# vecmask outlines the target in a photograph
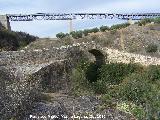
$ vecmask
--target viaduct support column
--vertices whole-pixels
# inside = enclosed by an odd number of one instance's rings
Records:
[[[4,27],[8,30],[11,31],[11,28],[9,20],[7,16],[5,15],[0,15],[0,21],[3,27]]]
[[[72,32],[73,31],[73,27],[72,20],[69,20],[69,32]]]

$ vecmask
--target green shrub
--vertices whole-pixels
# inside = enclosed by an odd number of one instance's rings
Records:
[[[160,24],[160,17],[155,18],[154,21],[153,19],[154,23]]]
[[[139,27],[140,26],[145,25],[148,23],[151,23],[153,20],[149,18],[144,18],[146,19],[143,19],[139,21],[138,22]]]
[[[160,66],[158,65],[150,65],[147,69],[145,75],[146,75],[148,80],[153,82],[160,81]]]
[[[119,88],[120,94],[119,92],[120,98],[124,101],[131,101],[137,105],[143,106],[143,107],[146,111],[145,110],[146,116],[146,117],[151,114],[152,117],[156,118],[158,113],[157,113],[160,109],[160,102],[159,104],[160,99],[160,95],[158,94],[160,89],[158,88],[160,87],[150,84],[146,78],[143,74],[133,74],[126,78],[125,79]]]
[[[147,83],[147,82],[144,78],[144,77],[138,74],[134,74],[130,75],[127,79],[126,77],[124,81],[121,85],[121,95],[123,100],[132,101],[137,104],[144,105],[142,104],[146,103],[146,99],[151,91],[152,91],[151,85]]]
[[[141,20],[137,22],[136,22],[139,26],[146,25],[148,23],[154,22],[155,23],[160,24],[160,17],[156,17],[158,18],[146,18]]]
[[[80,60],[77,64],[76,69],[81,70],[83,70],[85,73],[90,65],[90,63],[87,58],[84,58]]]
[[[149,18],[146,18],[142,20],[146,22],[146,23],[150,23],[153,22],[153,19]]]
[[[128,27],[130,24],[128,23],[124,23],[120,24],[113,25],[109,28],[112,30],[116,29],[120,29]]]
[[[111,84],[117,84],[121,83],[124,78],[130,74],[134,72],[142,70],[142,67],[138,65],[134,64],[130,64],[116,63],[110,63],[112,64],[107,64],[102,66],[100,69],[99,80],[101,80]]]
[[[78,38],[82,38],[83,32],[84,31],[79,30],[81,31],[72,31],[70,34],[73,38],[78,39]]]
[[[119,103],[118,103],[116,107],[118,109],[127,113],[129,113],[133,115],[135,115],[133,116],[139,120],[143,120],[145,117],[145,112],[143,108],[134,104],[131,102],[129,102],[125,101],[124,103],[124,101]]]
[[[57,34],[56,33],[56,37],[61,39],[67,36],[67,34],[61,32]]]
[[[149,44],[146,48],[146,52],[149,53],[153,53],[157,52],[158,48],[159,47],[155,44]]]
[[[85,29],[83,32],[84,36],[85,36],[89,35],[87,34],[91,32],[90,31],[89,29]]]
[[[105,94],[107,90],[107,83],[106,85],[105,81],[99,80],[97,81],[92,83],[92,87],[93,85],[92,89],[94,90],[94,93],[99,94]]]
[[[99,29],[97,27],[95,28],[90,29],[90,33],[95,32],[93,33],[99,32]]]
[[[83,34],[83,31],[79,30],[80,31],[76,31],[77,37],[78,38],[82,38]]]
[[[84,71],[86,80],[91,83],[96,82],[98,77],[98,73],[99,75],[98,70],[100,67],[100,66],[95,63],[91,62],[91,63],[87,61],[82,60],[78,63],[77,68],[77,69],[82,70]]]
[[[138,26],[142,26],[143,25],[139,20],[138,22]]]
[[[118,97],[119,92],[117,91],[120,90],[111,86],[117,86],[115,85],[120,84],[125,77],[132,73],[141,72],[143,71],[143,67],[139,65],[135,64],[130,64],[117,63],[113,63],[104,65],[100,68],[101,67],[95,68],[93,69],[96,71],[90,70],[91,74],[87,74],[91,76],[92,80],[94,80],[93,83],[93,89],[95,93],[102,94],[106,94],[106,93],[112,96],[113,97]]]
[[[65,37],[61,39],[63,40],[59,41],[60,43],[60,45],[69,45],[74,43],[73,39],[68,35]]]
[[[108,93],[110,92],[109,88],[107,91],[107,94],[104,94],[100,97],[101,100],[106,107],[106,108],[110,107],[108,108],[113,108],[114,109],[116,105],[113,101],[115,101],[112,95],[112,93]],[[106,93],[106,91],[104,92]],[[106,89],[106,88],[105,87],[105,89]],[[109,91],[108,91],[108,90],[109,90]]]
[[[94,28],[90,29],[86,29],[83,31],[82,32],[84,36],[86,36],[90,33],[94,32],[95,33],[99,31],[99,29],[97,28]]]
[[[3,30],[1,31],[0,32],[0,49],[5,50],[17,50],[22,47],[23,47],[32,42],[36,40],[36,37],[23,32],[18,32]]]
[[[143,108],[140,106],[135,105],[131,108],[131,112],[135,117],[136,118],[139,120],[143,120],[145,117],[145,113],[146,115],[144,108]]]
[[[86,62],[87,61],[83,61],[77,65],[72,74],[72,87],[71,91],[77,96],[82,95],[89,94],[93,93],[102,95],[103,104],[100,108],[108,107],[115,108],[118,100],[118,102],[132,103],[132,105],[129,105],[127,109],[138,119],[141,120],[147,118],[152,118],[157,119],[158,117],[158,111],[160,111],[160,86],[160,82],[149,82],[152,81],[159,81],[160,76],[159,71],[160,73],[160,67],[158,66],[154,66],[144,67],[140,65],[136,64],[132,64],[114,63],[103,65],[101,68],[92,63]]]
[[[104,31],[111,29],[107,26],[101,26],[100,29],[101,32],[106,32]]]
[[[90,62],[86,59],[81,59],[83,60],[79,61],[79,64],[78,62],[76,66],[72,71],[72,72],[70,76],[71,82],[72,80],[71,85],[71,90],[70,90],[72,95],[79,96],[91,94],[93,92],[92,89],[91,83],[87,80],[86,76],[86,72],[89,66],[90,66]]]

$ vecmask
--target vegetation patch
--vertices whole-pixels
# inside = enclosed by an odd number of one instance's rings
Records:
[[[148,119],[157,119],[159,118],[160,106],[160,102],[159,104],[160,98],[160,67],[158,66],[150,66],[146,67],[136,64],[131,64],[116,63],[104,64],[103,66],[99,67],[95,65],[95,63],[86,62],[82,61],[84,62],[79,63],[77,67],[77,68],[74,69],[74,74],[71,74],[74,86],[75,87],[71,86],[75,89],[72,89],[74,93],[79,93],[75,95],[91,94],[92,93],[100,95],[103,103],[99,108],[100,109],[113,108],[118,109],[122,111],[127,112],[131,114],[139,120]],[[89,75],[89,77],[86,76]]]
[[[36,37],[23,32],[16,32],[4,30],[1,30],[0,33],[0,51],[4,51],[2,50],[8,51],[17,50],[23,47],[36,40]]]
[[[146,52],[149,53],[154,53],[158,51],[158,46],[155,44],[149,44],[146,48]]]
[[[143,26],[149,23],[153,22],[157,24],[160,24],[160,17],[156,17],[158,18],[146,18],[139,21],[134,24],[138,24],[139,26]]]
[[[103,32],[107,31],[111,31],[113,34],[114,30],[116,32],[117,29],[121,29],[126,27],[130,25],[129,23],[124,23],[120,24],[114,25],[110,27],[106,26],[102,26],[99,28],[96,27],[91,29],[86,29],[77,31],[73,31],[69,34],[67,33],[63,33],[61,32],[57,34],[56,35],[57,38],[61,39],[69,36],[74,38],[75,39],[82,38],[84,36],[88,36],[90,32],[91,33],[96,33],[100,31]]]

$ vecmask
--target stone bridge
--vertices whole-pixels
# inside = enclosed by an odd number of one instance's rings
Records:
[[[54,47],[50,49],[42,48],[44,49],[38,49],[30,51],[26,50],[16,51],[1,52],[0,55],[0,65],[1,69],[3,67],[9,71],[14,75],[15,79],[22,80],[26,79],[29,75],[30,75],[36,79],[36,81],[41,81],[42,83],[42,89],[48,89],[48,88],[53,91],[66,90],[68,86],[69,81],[68,75],[71,71],[71,70],[77,62],[83,58],[86,59],[86,58],[96,62],[98,64],[102,64],[105,62],[106,56],[101,46],[97,45],[93,42],[89,43],[88,42],[86,43],[78,43],[76,44],[58,47]],[[46,88],[44,88],[43,84],[45,84]]]
[[[154,65],[159,64],[160,66],[160,59],[158,58],[136,54],[127,53],[125,52],[107,48],[104,48],[92,41],[93,42],[79,43],[75,43],[75,44],[58,47],[54,47],[50,49],[45,48],[41,49],[37,49],[29,51],[30,50],[12,51],[4,52],[0,52],[0,67],[4,67],[8,69],[13,73],[16,78],[20,79],[24,79],[26,76],[31,75],[36,76],[37,79],[42,79],[43,81],[47,81],[47,83],[48,87],[53,89],[53,91],[56,91],[67,87],[68,81],[65,79],[67,79],[67,75],[78,61],[84,58],[86,58],[92,61],[96,61],[96,64],[100,64],[114,62],[131,63],[129,62],[135,63],[139,63],[143,65],[150,65],[150,64]]]
[[[141,54],[136,54],[128,53],[123,51],[119,51],[114,49],[110,49],[105,47],[102,47],[94,42],[93,40],[92,42],[88,42],[84,43],[85,42],[79,43],[75,43],[75,44],[58,47],[54,47],[49,49],[47,48],[31,50],[27,50],[13,51],[8,51],[0,52],[0,66],[13,65],[18,65],[23,64],[32,65],[46,63],[52,63],[56,60],[71,60],[71,59],[76,61],[81,59],[82,57],[86,57],[90,59],[91,60],[95,60],[99,64],[101,64],[105,62],[117,62],[128,63],[130,62],[139,63],[143,65],[147,65],[154,64],[152,65],[160,64],[160,59],[155,57],[140,55]]]
[[[147,65],[154,64],[152,65],[160,64],[160,59],[136,54],[127,53],[120,51],[112,49],[107,48],[103,48],[99,45],[94,42],[88,43],[76,43],[72,45],[62,46],[58,48],[55,47],[51,49],[46,48],[35,50],[30,51],[26,50],[16,51],[0,52],[0,95],[1,93],[0,102],[0,117],[3,119],[9,119],[17,110],[17,108],[26,109],[27,106],[32,106],[32,103],[42,91],[46,91],[64,93],[68,93],[70,90],[70,74],[72,69],[77,62],[83,58],[88,58],[92,61],[94,61],[98,64],[102,64],[105,62],[120,62],[127,63],[132,62],[139,63],[143,65]]]
[[[80,60],[78,59],[85,55],[89,57],[90,59],[91,54],[95,56],[97,62],[105,62],[105,57],[107,57],[103,49],[100,45],[98,45],[92,41],[91,43],[87,42],[88,43],[78,43],[71,45],[64,46],[58,47],[54,47],[50,49],[45,48],[41,49],[36,49],[31,51],[27,50],[16,51],[2,52],[0,54],[0,65],[3,66],[1,65],[22,64],[34,64],[49,63],[54,61],[57,60],[71,59]]]
[[[9,119],[17,110],[17,108],[26,109],[27,105],[31,107],[33,102],[42,91],[45,92],[68,93],[70,90],[70,74],[72,69],[77,62],[83,58],[91,56],[91,61],[93,57],[94,58],[91,54],[95,55],[98,64],[105,60],[102,48],[94,43],[80,43],[82,44],[77,43],[72,45],[65,46],[61,46],[60,48],[45,49],[29,51],[24,50],[16,51],[0,52],[0,95],[1,93],[0,100],[0,118],[5,119]]]

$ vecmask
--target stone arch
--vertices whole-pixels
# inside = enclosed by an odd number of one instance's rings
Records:
[[[95,58],[95,62],[97,65],[101,65],[105,63],[105,56],[101,50],[96,49],[92,49],[87,51],[92,54],[92,56],[93,54]]]

